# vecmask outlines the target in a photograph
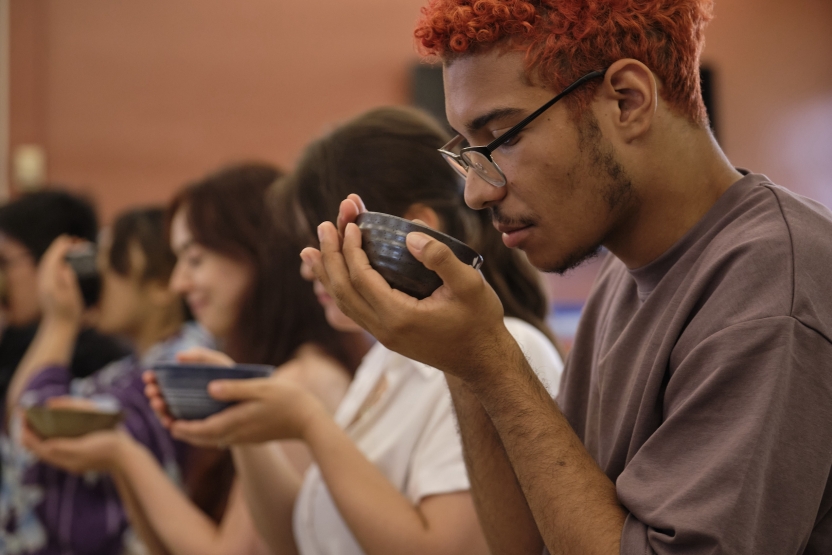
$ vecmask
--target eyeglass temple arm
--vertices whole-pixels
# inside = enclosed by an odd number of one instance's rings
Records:
[[[530,122],[536,118],[561,99],[586,82],[592,79],[605,75],[607,69],[595,71],[584,76],[571,84],[551,100],[525,118],[506,133],[495,139],[485,147],[489,153],[493,152],[498,147],[515,136]]]

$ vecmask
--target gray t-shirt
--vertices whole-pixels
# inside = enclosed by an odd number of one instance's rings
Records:
[[[615,482],[620,502],[629,512],[622,536],[621,554],[765,554],[832,554],[832,288],[832,213],[820,205],[772,184],[765,176],[750,174],[735,183],[679,242],[651,264],[630,272],[617,258],[609,256],[588,301],[564,375],[558,401],[566,417],[603,471]]]

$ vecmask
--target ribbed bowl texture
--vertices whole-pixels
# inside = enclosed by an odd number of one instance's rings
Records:
[[[427,268],[408,251],[405,240],[408,233],[415,232],[422,232],[449,246],[459,260],[477,269],[483,264],[482,256],[462,242],[450,236],[430,228],[396,216],[374,212],[364,212],[357,217],[356,222],[362,234],[362,248],[367,254],[370,264],[392,287],[418,299],[423,299],[431,295],[443,283],[438,275]]]
[[[208,394],[207,387],[212,380],[227,380],[260,378],[269,377],[275,368],[267,365],[239,364],[231,367],[201,364],[172,364],[160,364],[152,367],[169,411],[176,419],[191,420],[204,419],[234,404],[215,400]]]

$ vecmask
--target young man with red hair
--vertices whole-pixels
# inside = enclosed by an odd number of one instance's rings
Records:
[[[356,196],[343,202],[337,230],[329,223],[320,225],[321,252],[309,248],[302,254],[345,312],[393,350],[444,370],[452,391],[478,511],[493,553],[599,553],[832,553],[832,301],[825,290],[832,267],[832,215],[827,209],[771,183],[766,177],[733,168],[710,133],[699,87],[698,70],[704,27],[711,17],[711,0],[431,0],[415,33],[422,50],[444,62],[447,118],[460,135],[442,153],[466,179],[465,199],[473,208],[490,209],[507,245],[523,249],[538,268],[562,273],[605,246],[609,253],[582,318],[557,401],[551,400],[501,322],[502,307],[477,272],[455,259],[445,246],[420,233],[407,236],[409,250],[443,278],[444,286],[421,302],[392,289],[369,267],[354,219],[363,206]]]

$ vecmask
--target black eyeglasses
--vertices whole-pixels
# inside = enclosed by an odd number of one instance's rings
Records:
[[[560,93],[486,146],[473,146],[464,148],[457,154],[452,151],[464,141],[463,135],[458,135],[443,147],[439,151],[452,168],[464,178],[467,178],[468,170],[472,169],[483,179],[488,183],[496,187],[503,187],[506,183],[506,178],[503,172],[492,158],[491,153],[505,143],[513,138],[528,124],[561,99],[588,81],[605,75],[606,70],[597,70],[583,76],[568,86]]]

